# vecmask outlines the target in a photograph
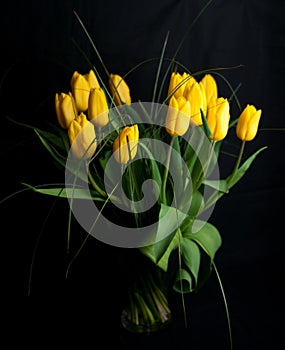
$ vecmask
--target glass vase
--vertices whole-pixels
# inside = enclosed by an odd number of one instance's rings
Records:
[[[135,278],[130,286],[128,290],[128,295],[126,299],[126,304],[122,312],[121,317],[122,326],[128,331],[134,333],[148,334],[162,330],[168,326],[171,322],[171,312],[167,297],[167,284],[166,277],[161,269],[156,267],[145,271],[141,271],[137,273]]]

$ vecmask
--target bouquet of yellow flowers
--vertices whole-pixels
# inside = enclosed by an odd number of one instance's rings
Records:
[[[163,78],[168,93],[161,100],[148,102],[132,101],[130,88],[127,83],[127,75],[108,73],[107,85],[92,64],[88,72],[80,73],[75,70],[70,79],[70,91],[55,93],[55,111],[54,124],[51,130],[34,129],[46,149],[65,173],[65,182],[64,186],[35,187],[27,185],[38,193],[68,199],[71,216],[77,220],[87,233],[87,237],[91,236],[105,243],[118,247],[137,249],[148,262],[137,273],[130,287],[126,305],[122,313],[122,323],[126,329],[136,332],[150,332],[168,324],[171,320],[171,311],[167,296],[169,286],[182,295],[199,291],[213,270],[217,273],[214,261],[215,256],[222,243],[221,236],[217,228],[208,221],[216,202],[223,196],[244,176],[256,157],[265,147],[259,149],[246,159],[242,158],[245,144],[256,137],[262,110],[250,104],[245,105],[236,116],[231,114],[231,104],[238,98],[229,84],[229,96],[220,96],[217,79],[222,76],[213,70],[195,73],[173,60]],[[231,173],[221,180],[219,172],[219,153],[230,128],[235,128],[241,146]],[[164,57],[162,52],[156,79],[156,88]],[[174,255],[177,262],[169,264]],[[173,278],[169,279],[169,273],[173,274]],[[68,229],[68,245],[70,237]]]

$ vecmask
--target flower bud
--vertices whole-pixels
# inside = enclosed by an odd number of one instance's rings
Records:
[[[108,122],[108,106],[105,94],[102,88],[98,87],[100,88],[97,88],[91,89],[89,99],[88,110],[88,114],[89,120],[91,120],[97,127],[101,127],[105,126]]]
[[[73,74],[71,81],[72,94],[73,94],[76,104],[77,108],[79,112],[83,112],[87,110],[88,108],[88,103],[90,91],[90,86],[88,81],[85,76],[81,75],[76,70]]]
[[[215,141],[219,141],[225,138],[228,132],[230,115],[229,112],[229,104],[228,100],[222,97],[216,99],[215,100],[213,96],[210,102],[208,110],[207,119],[208,124],[210,129],[212,133],[212,139]]]
[[[136,124],[132,126],[128,126],[124,127],[114,142],[113,147],[114,156],[117,161],[118,162],[124,164],[128,163],[129,160],[134,158],[136,156],[137,150],[138,141],[139,137],[139,132],[138,127]]]
[[[168,92],[168,96],[171,97],[173,94],[177,99],[179,96],[183,96],[185,88],[187,83],[190,79],[190,74],[189,74],[185,72],[181,75],[181,74],[176,72],[172,72],[170,80]]]
[[[170,99],[166,119],[166,130],[170,135],[175,136],[179,136],[184,135],[187,131],[189,127],[190,121],[190,110],[191,110],[189,101],[188,101],[182,96],[176,98],[174,94]]]
[[[243,141],[251,141],[256,136],[260,119],[262,113],[261,109],[257,110],[256,110],[255,106],[251,105],[248,104],[244,109],[241,114],[238,120],[238,122],[236,127],[236,131],[237,137]]]
[[[71,151],[74,156],[79,159],[82,158],[87,159],[92,157],[96,150],[96,137],[94,125],[89,121],[87,119],[85,114],[83,112],[72,121],[68,130],[68,134],[71,146]]]
[[[62,93],[60,94],[56,93],[55,98],[55,108],[58,122],[62,128],[67,129],[70,125],[73,119],[77,116],[77,112],[75,102],[73,97],[71,93],[69,92],[68,94]]]
[[[93,70],[90,70],[89,73],[85,74],[84,76],[87,81],[88,81],[90,89],[99,88],[100,86],[97,78]]]
[[[201,80],[201,85],[202,83],[205,89],[205,93],[207,105],[209,105],[209,104],[213,97],[214,102],[218,97],[218,91],[216,81],[212,75],[210,74],[205,74]]]
[[[116,74],[110,74],[109,83],[110,90],[113,96],[114,101],[117,106],[124,104],[131,104],[131,100],[129,87],[128,86],[122,77]]]
[[[190,102],[191,112],[191,123],[192,121],[194,125],[202,125],[201,108],[204,113],[205,113],[206,102],[205,91],[203,87],[197,81],[192,84],[192,85],[190,89],[184,94],[186,99]]]

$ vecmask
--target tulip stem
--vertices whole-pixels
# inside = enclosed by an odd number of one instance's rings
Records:
[[[98,185],[91,174],[91,173],[88,169],[88,177],[90,181],[91,184],[95,190],[96,191],[103,197],[107,197],[107,195]]]
[[[162,201],[162,203],[167,204],[166,187],[166,182],[167,182],[169,163],[170,165],[171,154],[173,146],[175,136],[172,136],[170,144],[170,146],[168,149],[167,157],[166,160],[165,169],[163,177],[161,193]]]
[[[228,190],[231,186],[231,182],[234,177],[236,173],[239,168],[244,150],[245,146],[245,141],[242,141],[242,143],[239,152],[238,157],[233,170],[231,174],[228,178],[227,180],[227,184]],[[204,210],[206,210],[212,205],[226,193],[227,192],[220,192],[216,193],[215,191],[215,193],[211,195],[206,204],[204,207]]]
[[[227,182],[228,182],[229,185],[231,181],[234,177],[235,176],[238,169],[240,165],[244,150],[245,146],[245,142],[247,141],[242,141],[238,156],[238,157],[233,170],[231,175],[229,177]]]
[[[197,184],[196,187],[196,189],[200,189],[199,188],[204,180],[205,180],[210,164],[212,160],[213,155],[215,147],[216,141],[213,141],[211,145],[211,147],[209,157],[206,164],[205,163],[205,168],[203,169]]]

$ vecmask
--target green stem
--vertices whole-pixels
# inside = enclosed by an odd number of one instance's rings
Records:
[[[210,154],[204,169],[203,168],[199,178],[198,182],[196,186],[196,190],[198,190],[201,185],[206,177],[213,155],[216,142],[217,141],[213,141],[213,143],[211,145]]]
[[[107,197],[107,195],[98,185],[91,174],[91,173],[88,169],[88,177],[90,181],[90,182],[93,187],[98,193],[99,194],[103,197]]]
[[[245,142],[247,141],[242,141],[238,156],[238,157],[233,170],[232,173],[228,179],[228,183],[229,185],[231,181],[234,177],[235,176],[238,169],[240,165],[244,150],[245,146]]]
[[[227,181],[228,187],[229,187],[231,181],[234,177],[239,168],[243,154],[245,146],[245,141],[242,141],[242,143],[239,152],[238,157],[231,175],[229,177]],[[220,192],[216,193],[216,192],[210,196],[207,202],[204,207],[204,211],[206,210],[212,205],[220,198],[226,193],[224,192]]]
[[[161,193],[162,201],[162,203],[167,204],[166,190],[166,186],[168,175],[168,170],[170,162],[173,145],[175,136],[174,135],[171,139],[170,145],[168,149],[167,157],[165,166],[165,170],[163,176]]]

